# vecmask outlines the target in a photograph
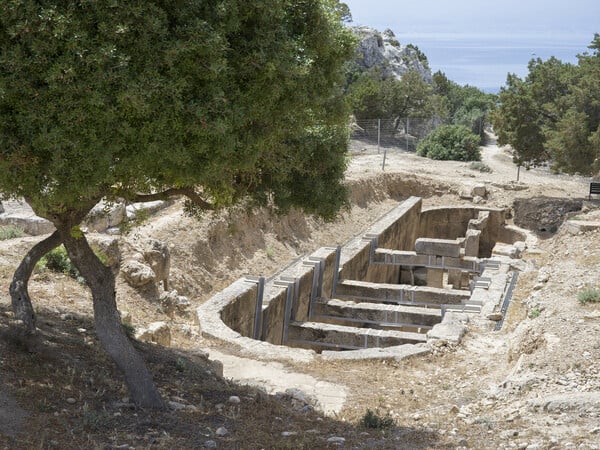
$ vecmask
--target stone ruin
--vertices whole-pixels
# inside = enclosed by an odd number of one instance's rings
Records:
[[[297,360],[384,357],[399,357],[428,352],[432,341],[458,343],[466,331],[470,320],[492,329],[500,327],[517,277],[512,264],[525,248],[526,233],[506,223],[508,210],[479,207],[442,207],[422,209],[422,199],[412,196],[384,216],[362,235],[336,248],[324,247],[306,257],[298,259],[269,279],[248,276],[238,280],[198,308],[197,317],[202,334],[237,345],[242,351],[256,357]]]

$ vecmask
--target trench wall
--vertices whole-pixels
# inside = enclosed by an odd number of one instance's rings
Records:
[[[379,283],[399,283],[400,266],[370,265],[372,246],[395,250],[413,251],[417,237],[444,239],[464,238],[470,219],[477,219],[480,211],[489,211],[488,223],[481,235],[479,257],[489,257],[496,242],[512,243],[524,237],[519,231],[504,226],[506,211],[498,209],[466,207],[456,208],[432,208],[422,211],[422,200],[417,197],[411,197],[377,221],[362,235],[351,240],[341,249],[338,279],[355,280]],[[336,255],[336,249],[324,247],[318,250],[305,259],[296,262],[266,282],[258,332],[254,329],[257,292],[257,283],[236,282],[238,287],[220,310],[220,321],[240,335],[250,337],[258,333],[261,340],[274,344],[285,344],[285,327],[288,320],[309,321],[310,317],[311,298],[332,298]],[[292,291],[292,301],[287,321],[285,320],[288,289]]]

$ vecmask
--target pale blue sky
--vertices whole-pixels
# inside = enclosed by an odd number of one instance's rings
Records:
[[[441,70],[451,79],[461,84],[468,84],[489,89],[504,85],[508,71],[525,77],[527,71],[527,62],[533,57],[540,57],[544,60],[553,55],[566,62],[576,62],[576,54],[585,52],[595,32],[600,33],[600,0],[502,0],[498,1],[472,0],[415,0],[411,1],[377,0],[342,0],[349,6],[353,16],[353,25],[369,25],[381,31],[387,28],[392,29],[402,44],[412,43],[418,46],[427,56],[434,71]]]

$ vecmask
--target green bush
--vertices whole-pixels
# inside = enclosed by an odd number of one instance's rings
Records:
[[[16,226],[12,225],[7,225],[9,226],[0,226],[0,240],[6,240],[21,237],[25,235],[24,231],[20,228]]]
[[[65,247],[62,245],[57,247],[49,252],[41,258],[37,266],[40,271],[49,270],[54,272],[63,273],[77,280],[82,278],[79,272],[68,256]]]
[[[436,129],[418,144],[417,149],[417,155],[424,156],[432,159],[441,160],[474,161],[479,161],[481,158],[479,147],[479,137],[471,132],[466,126],[460,125],[443,125]]]
[[[578,300],[581,304],[594,303],[600,303],[600,289],[589,287],[578,293]]]
[[[368,408],[361,421],[363,425],[367,428],[374,428],[376,429],[387,428],[395,425],[394,419],[388,413],[384,416],[379,415],[378,411],[375,412]]]

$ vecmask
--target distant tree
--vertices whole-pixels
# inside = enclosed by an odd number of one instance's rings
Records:
[[[399,118],[429,118],[436,115],[444,115],[445,111],[438,96],[433,94],[431,85],[424,80],[418,72],[411,70],[404,74],[400,80],[392,78],[383,78],[379,72],[365,72],[348,87],[348,96],[351,107],[356,117],[360,120],[380,118],[393,120]]]
[[[489,121],[489,113],[492,109],[495,103],[496,96],[492,94],[487,94],[475,87],[467,85],[462,86],[448,79],[443,72],[439,71],[433,75],[433,82],[434,92],[438,94],[443,100],[448,110],[448,119],[451,124],[467,126],[473,133],[478,135],[483,139],[486,125]]]
[[[134,402],[143,407],[162,407],[162,400],[141,357],[137,354],[123,331],[115,301],[115,275],[95,255],[78,225],[101,199],[143,201],[162,199],[175,195],[186,195],[195,209],[212,210],[248,199],[265,204],[271,202],[280,212],[294,206],[330,219],[347,200],[347,191],[343,185],[348,113],[342,98],[342,64],[353,55],[354,43],[351,32],[343,27],[341,3],[331,0],[249,2],[241,0],[163,2],[158,0],[140,2],[11,0],[0,2],[0,194],[5,197],[24,197],[37,214],[53,222],[57,230],[32,248],[17,269],[10,288],[14,312],[30,331],[35,331],[35,319],[26,284],[39,257],[62,243],[92,292],[96,331],[102,344],[123,373]]]
[[[479,161],[481,158],[479,147],[479,137],[470,131],[467,127],[459,125],[443,125],[437,128],[424,139],[420,141],[417,147],[417,154],[426,157],[437,160]]]
[[[519,165],[546,159],[542,129],[543,125],[536,101],[531,95],[526,84],[515,75],[508,75],[506,85],[499,93],[500,105],[495,111],[493,117],[494,129],[498,137],[498,144],[503,145],[511,145],[515,151],[514,160]]]
[[[565,64],[555,58],[544,61],[538,58],[529,62],[529,74],[522,80],[514,75],[508,75],[506,88],[501,89],[498,107],[494,113],[494,127],[501,144],[510,144],[515,150],[515,162],[519,164],[544,160],[552,160],[554,168],[569,173],[577,172],[591,174],[600,171],[600,149],[598,137],[600,122],[600,37],[597,33],[589,48],[593,50],[592,54],[578,55],[578,65]]]

